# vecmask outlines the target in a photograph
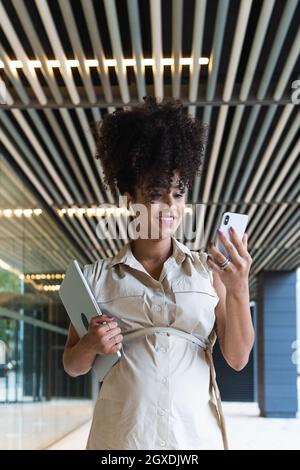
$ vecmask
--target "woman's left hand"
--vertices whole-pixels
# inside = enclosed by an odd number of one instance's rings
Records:
[[[229,230],[232,242],[228,241],[223,233],[218,231],[218,236],[225,248],[230,258],[229,264],[224,271],[218,266],[226,260],[226,258],[216,247],[211,241],[209,244],[209,250],[211,255],[207,259],[208,267],[217,272],[226,288],[226,292],[238,292],[245,289],[248,289],[248,276],[252,262],[252,258],[247,250],[248,237],[246,232],[241,240],[232,227],[231,230]],[[212,256],[214,260],[210,257]]]

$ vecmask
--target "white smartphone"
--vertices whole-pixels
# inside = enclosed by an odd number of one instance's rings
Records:
[[[248,221],[248,214],[242,214],[230,212],[225,212],[222,217],[222,221],[219,228],[223,232],[225,236],[228,241],[232,242],[231,235],[230,237],[229,227],[232,226],[236,233],[241,240],[245,232]],[[215,244],[216,248],[227,258],[231,258],[230,257],[220,239],[216,234]]]

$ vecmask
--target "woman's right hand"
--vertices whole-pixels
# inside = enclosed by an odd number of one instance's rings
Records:
[[[93,351],[94,353],[102,355],[107,355],[115,353],[121,349],[123,336],[120,334],[121,330],[114,319],[106,315],[102,314],[102,315],[93,316],[90,322],[89,328],[87,332],[81,339],[82,344],[88,349]]]

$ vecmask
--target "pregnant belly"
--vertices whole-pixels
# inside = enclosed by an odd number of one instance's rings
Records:
[[[133,398],[136,403],[156,401],[160,394],[168,393],[170,399],[174,405],[182,403],[183,396],[186,402],[192,404],[196,393],[198,397],[197,403],[209,401],[209,367],[206,361],[204,351],[192,343],[177,337],[170,337],[162,349],[160,339],[154,335],[137,339],[123,345],[124,354],[120,360],[114,365],[105,378],[100,391],[99,397],[130,402]]]

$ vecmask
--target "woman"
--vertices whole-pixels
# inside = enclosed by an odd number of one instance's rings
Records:
[[[101,160],[106,184],[116,196],[118,191],[127,198],[128,207],[135,208],[135,235],[115,256],[84,266],[84,273],[104,315],[92,320],[87,334],[80,339],[71,324],[64,354],[64,369],[72,376],[76,377],[89,371],[97,354],[110,354],[122,349],[122,357],[105,376],[96,404],[86,449],[228,449],[225,426],[211,354],[213,345],[217,335],[224,358],[234,370],[241,370],[247,363],[254,339],[249,304],[248,275],[252,259],[247,250],[247,235],[241,241],[232,233],[232,242],[227,242],[222,233],[218,235],[230,254],[230,261],[224,269],[220,267],[226,258],[210,243],[211,260],[205,251],[191,251],[173,236],[183,219],[187,193],[203,160],[205,145],[205,126],[187,115],[179,101],[165,100],[158,104],[153,97],[144,97],[145,103],[128,111],[119,111],[105,117],[97,132],[97,157]]]

